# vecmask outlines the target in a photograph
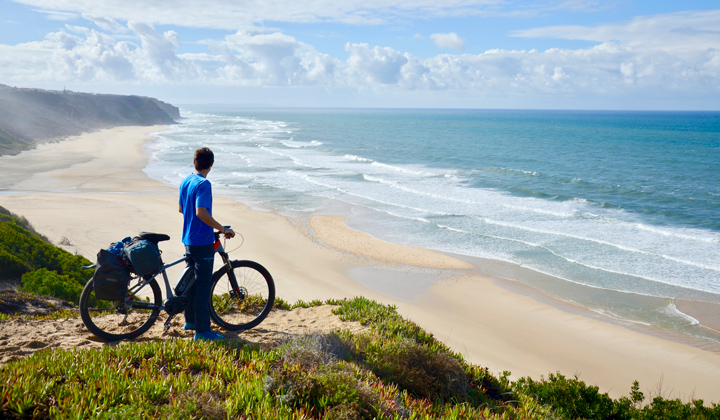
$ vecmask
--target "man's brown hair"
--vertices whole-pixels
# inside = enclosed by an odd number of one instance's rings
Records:
[[[199,171],[210,168],[214,163],[214,155],[212,151],[206,147],[195,150],[194,159],[194,165],[196,170]]]

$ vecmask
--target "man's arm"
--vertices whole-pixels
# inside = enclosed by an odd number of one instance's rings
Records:
[[[213,228],[218,230],[223,233],[226,237],[230,238],[234,237],[235,234],[233,230],[229,228],[227,229],[221,224],[215,220],[205,207],[196,207],[196,213],[197,217],[201,219],[205,223]]]

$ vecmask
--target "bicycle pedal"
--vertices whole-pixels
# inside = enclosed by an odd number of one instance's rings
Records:
[[[171,322],[174,317],[174,315],[170,315],[164,324],[164,333],[166,333],[169,331],[171,324]]]

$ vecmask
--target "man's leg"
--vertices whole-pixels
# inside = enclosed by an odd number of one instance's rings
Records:
[[[209,304],[211,289],[212,274],[214,259],[214,248],[212,244],[201,246],[186,246],[186,251],[191,260],[195,273],[196,279],[188,295],[189,300],[185,315],[186,322],[195,324],[195,332],[202,333],[210,330]]]
[[[195,329],[195,310],[194,303],[195,285],[195,281],[192,286],[188,291],[187,296],[188,300],[188,304],[184,312],[185,322],[186,320],[186,326],[192,327],[188,329]],[[190,251],[186,245],[186,255],[188,255],[188,259],[186,262],[186,266],[191,268],[195,273],[196,271],[194,262],[190,256]]]

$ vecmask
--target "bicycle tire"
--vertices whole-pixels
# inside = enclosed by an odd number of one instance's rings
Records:
[[[105,301],[96,299],[93,286],[92,278],[85,286],[81,294],[79,304],[80,314],[83,322],[90,332],[104,341],[116,341],[134,338],[146,332],[157,320],[162,304],[162,293],[155,279],[151,280],[148,284],[153,295],[151,302],[143,302],[146,307],[140,308],[131,305],[131,298],[121,301]]]
[[[213,275],[211,292],[210,311],[211,318],[215,324],[227,330],[236,331],[248,330],[260,324],[267,316],[273,307],[275,298],[275,286],[271,274],[261,265],[252,261],[236,261],[231,262],[233,276],[229,275],[227,264],[216,271]]]

